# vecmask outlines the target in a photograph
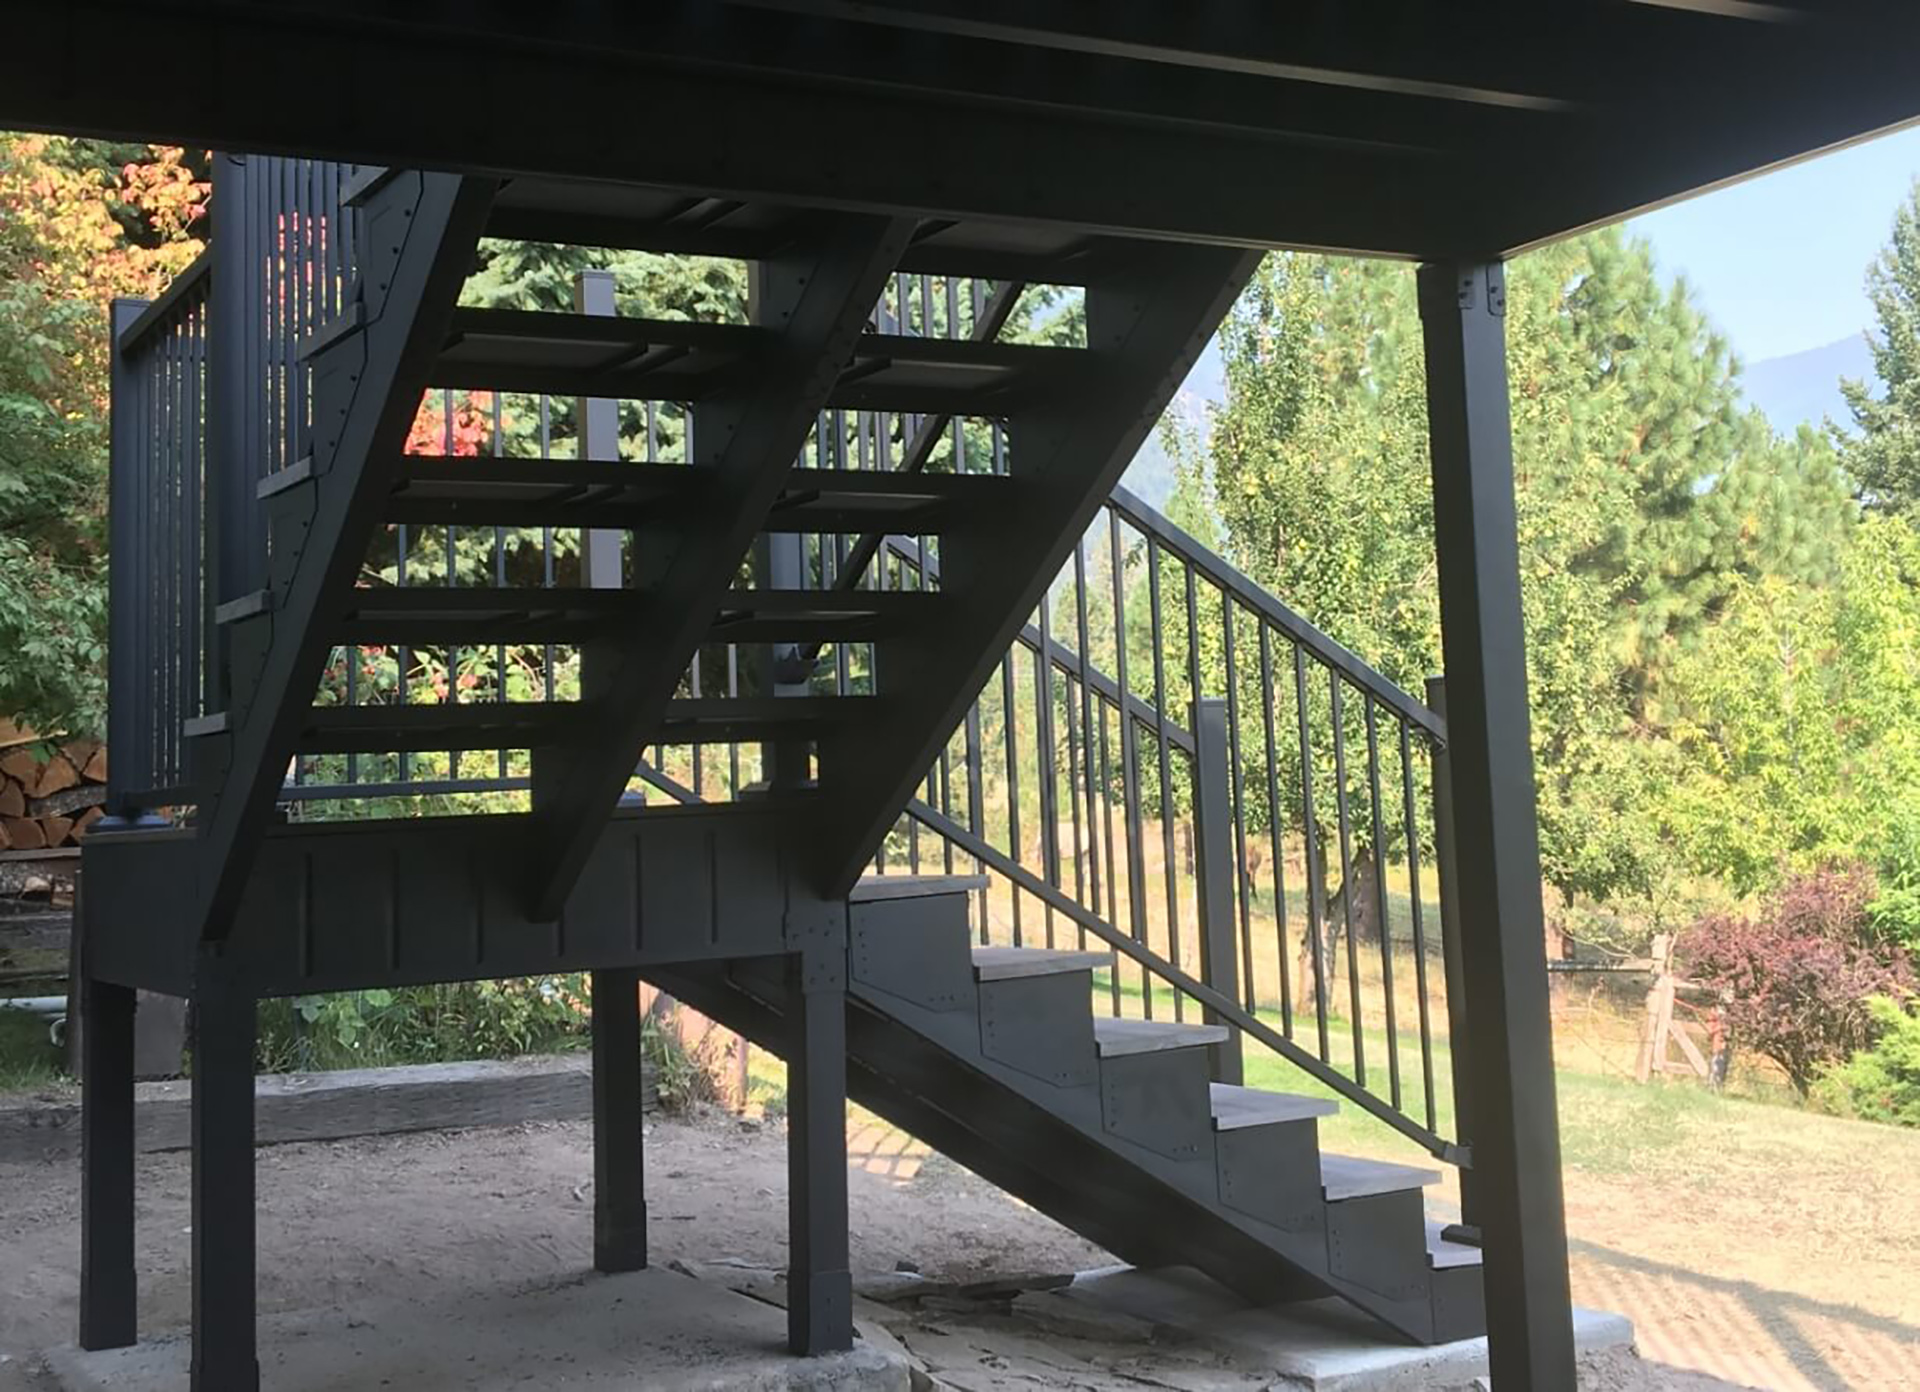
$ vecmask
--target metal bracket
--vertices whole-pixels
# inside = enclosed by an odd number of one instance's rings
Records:
[[[802,992],[843,991],[847,984],[847,937],[845,905],[834,901],[806,900],[790,903],[783,921],[783,935],[786,947],[798,957],[798,976]]]

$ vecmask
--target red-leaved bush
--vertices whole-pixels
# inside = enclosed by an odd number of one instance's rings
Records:
[[[1734,1041],[1777,1062],[1803,1097],[1826,1066],[1844,1061],[1856,1050],[1870,1047],[1877,1027],[1866,1001],[1874,995],[1902,996],[1915,988],[1916,978],[1905,952],[1878,937],[1866,908],[1875,896],[1871,870],[1857,866],[1816,871],[1786,881],[1752,920],[1728,914],[1707,916],[1687,928],[1675,947],[1693,978],[1724,991],[1729,998],[1727,1024]]]

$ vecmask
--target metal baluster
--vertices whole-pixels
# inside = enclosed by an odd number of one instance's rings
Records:
[[[1080,700],[1080,721],[1087,747],[1083,757],[1088,831],[1086,854],[1088,874],[1088,906],[1097,909],[1101,898],[1101,864],[1098,839],[1092,834],[1095,799],[1095,776],[1091,744],[1094,732],[1093,709],[1094,698],[1090,677],[1089,626],[1084,535],[1076,541],[1073,557],[1076,631],[1078,644],[1078,669]]]
[[[968,787],[968,828],[977,842],[985,840],[983,805],[983,776],[981,700],[977,699],[968,711],[965,724],[966,738],[966,772]],[[979,918],[978,933],[981,944],[985,945],[989,939],[989,924],[987,895],[983,890],[978,901]],[[984,863],[976,856],[975,863],[976,874],[984,871]]]
[[[1276,945],[1283,1035],[1289,1039],[1293,1036],[1292,994],[1288,960],[1289,952],[1288,911],[1283,864],[1279,783],[1279,760],[1275,717],[1276,693],[1273,671],[1271,629],[1267,623],[1259,621],[1260,668],[1267,785],[1269,828],[1269,846],[1276,925]]]
[[[1145,911],[1145,889],[1140,808],[1139,763],[1128,673],[1125,615],[1125,570],[1118,513],[1110,511],[1111,576],[1113,593],[1118,713],[1121,753],[1124,827],[1128,852],[1129,918],[1132,938],[1143,947],[1147,946]],[[1150,980],[1142,967],[1141,971],[1144,1018],[1153,1019],[1153,998]]]
[[[1100,780],[1099,784],[1102,830],[1107,867],[1107,922],[1117,926],[1117,875],[1113,872],[1114,856],[1114,843],[1112,826],[1110,741],[1107,726],[1107,702],[1102,698],[1095,707],[1099,717]],[[1121,1012],[1121,993],[1120,964],[1117,958],[1110,974],[1111,1011],[1116,1018]]]
[[[1039,649],[1034,656],[1034,695],[1036,711],[1036,766],[1042,839],[1042,873],[1048,884],[1056,888],[1062,887],[1058,854],[1058,806],[1053,719],[1053,690],[1050,629],[1051,582],[1040,596],[1038,615]],[[1043,904],[1045,944],[1049,949],[1055,946],[1054,913],[1051,904]]]
[[[1434,1069],[1427,973],[1426,950],[1419,870],[1419,841],[1409,723],[1402,717],[1397,722],[1402,781],[1404,826],[1407,845],[1411,925],[1416,981],[1426,1124],[1429,1130],[1437,1130],[1437,1108],[1434,1086]]]
[[[1396,1110],[1402,1105],[1397,1038],[1396,1006],[1393,987],[1390,904],[1387,897],[1386,852],[1379,759],[1376,705],[1371,696],[1365,695],[1363,709],[1367,747],[1369,790],[1376,900],[1379,919],[1390,1099]]]
[[[1318,845],[1318,833],[1313,794],[1313,753],[1311,744],[1305,649],[1294,647],[1295,692],[1300,758],[1309,943],[1315,991],[1315,1009],[1320,1061],[1331,1063],[1328,1021],[1328,998],[1322,916],[1322,897],[1324,893],[1324,867]]]
[[[1338,839],[1342,879],[1341,893],[1349,983],[1354,1081],[1362,1086],[1366,1086],[1363,1029],[1363,1008],[1353,907],[1356,888],[1353,882],[1351,851],[1351,824],[1346,773],[1343,684],[1337,671],[1329,668],[1330,722],[1332,731]]]
[[[1171,771],[1171,735],[1165,686],[1164,661],[1165,644],[1160,576],[1160,547],[1157,537],[1147,536],[1150,632],[1163,858],[1163,879],[1167,911],[1168,957],[1174,964],[1184,966],[1179,930],[1180,914],[1177,866],[1178,853]],[[1173,993],[1174,1020],[1184,1020],[1185,994],[1177,991]]]
[[[1250,1012],[1255,1009],[1253,937],[1251,918],[1252,885],[1248,871],[1245,793],[1239,719],[1238,677],[1235,641],[1236,604],[1230,592],[1222,589],[1223,653],[1226,683],[1226,709],[1235,854],[1234,889],[1238,907],[1244,1005]]]
[[[1020,823],[1020,798],[1017,756],[1017,700],[1013,650],[1009,649],[1002,661],[1003,737],[1008,809],[1009,856],[1016,862],[1020,861],[1023,844]],[[1020,890],[1016,886],[1012,890],[1012,946],[1023,946],[1023,933]]]

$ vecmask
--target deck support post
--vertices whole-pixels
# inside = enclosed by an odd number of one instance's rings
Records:
[[[136,1003],[133,989],[85,975],[79,980],[84,1026],[80,1042],[81,1078],[83,1091],[81,1224],[82,1232],[79,1345],[88,1351],[129,1346],[137,1341],[137,1276],[135,1264],[134,1025]]]
[[[217,948],[208,948],[195,983],[191,1119],[192,1392],[255,1392],[260,1383],[256,1351],[256,1267],[254,1126],[255,999]]]
[[[1227,703],[1221,698],[1196,700],[1193,717],[1196,744],[1195,783],[1196,886],[1200,927],[1201,977],[1205,983],[1237,1003],[1241,998],[1233,884],[1234,861]],[[1228,1042],[1210,1047],[1213,1081],[1238,1085],[1244,1081],[1243,1044],[1239,1029],[1210,1009],[1203,1012],[1206,1023],[1226,1025],[1230,1032]]]
[[[648,1263],[643,1137],[641,1025],[638,972],[630,969],[599,969],[592,973],[592,1084],[594,1135],[594,1267],[606,1273],[642,1270]]]
[[[846,1134],[846,976],[844,948],[810,946],[789,959],[794,989],[788,1062],[790,1247],[788,1281],[789,1346],[795,1354],[814,1355],[850,1349],[852,1336]]]
[[[1575,1370],[1527,688],[1504,333],[1505,277],[1498,261],[1426,264],[1418,280],[1425,343],[1436,545],[1448,706],[1448,749],[1464,994],[1472,1014],[1475,1129],[1470,1141],[1484,1251],[1491,1371],[1495,1385],[1574,1392]]]

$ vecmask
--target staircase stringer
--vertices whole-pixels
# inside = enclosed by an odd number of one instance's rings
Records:
[[[758,263],[760,296],[756,311],[768,343],[728,391],[698,403],[693,417],[694,465],[713,473],[705,507],[683,514],[677,534],[647,533],[662,553],[637,557],[635,579],[650,591],[623,646],[606,645],[583,677],[583,695],[591,708],[565,742],[535,750],[533,792],[536,823],[529,914],[538,921],[556,918],[699,646],[841,373],[853,356],[861,330],[916,227],[912,220],[849,215],[820,220],[815,237]]]
[[[328,626],[360,572],[394,461],[401,453],[481,234],[496,186],[493,180],[406,171],[382,183],[364,202],[358,220],[356,324],[329,340],[313,357],[313,421],[308,477],[274,494],[271,502],[269,588],[235,628],[227,726],[209,735],[214,774],[200,801],[197,902],[200,940],[223,940],[230,929],[281,786],[301,721],[319,684],[332,644]]]
[[[893,825],[1101,505],[1151,431],[1260,259],[1260,253],[1238,249],[1171,244],[1142,251],[1119,276],[1087,289],[1088,352],[1100,366],[1085,385],[1009,417],[1012,474],[1023,484],[1023,507],[989,533],[952,541],[941,553],[942,588],[952,599],[956,620],[937,633],[912,634],[889,647],[885,679],[891,699],[873,722],[821,738],[821,803],[811,835],[810,875],[823,897],[840,897],[851,891]]]

